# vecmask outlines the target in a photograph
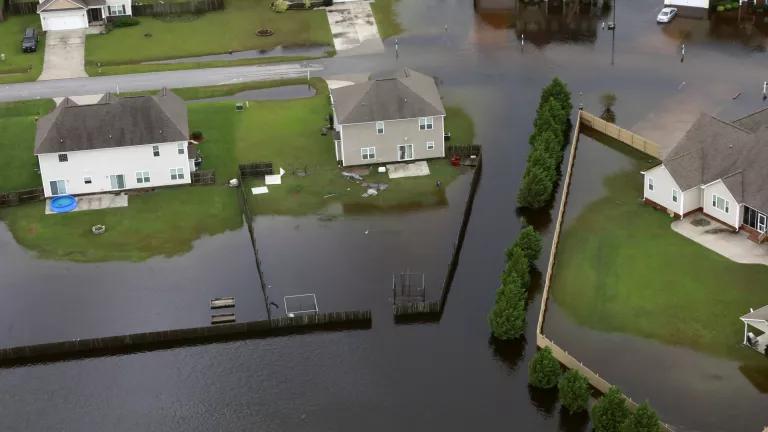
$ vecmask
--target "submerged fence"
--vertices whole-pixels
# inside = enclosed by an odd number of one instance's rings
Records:
[[[370,329],[372,320],[370,310],[313,314],[264,320],[171,330],[148,332],[97,338],[81,339],[0,349],[0,366],[6,366],[108,355],[165,349],[182,346],[221,342],[232,340],[276,336],[312,331],[328,331],[354,329]]]
[[[45,199],[43,187],[36,188],[26,189],[12,192],[0,193],[0,207],[8,207],[30,202],[40,201]]]
[[[559,244],[560,236],[571,183],[573,169],[581,126],[593,127],[591,121],[595,117],[591,114],[580,111],[573,132],[572,141],[559,209],[552,242],[539,315],[536,330],[536,343],[539,348],[549,347],[557,360],[567,368],[576,370],[588,379],[591,385],[602,393],[606,393],[611,387],[610,383],[543,334],[543,327],[556,257],[557,248]],[[633,409],[637,407],[637,403],[624,394],[629,406]],[[661,423],[665,430],[672,430],[668,425]]]
[[[606,121],[586,111],[579,110],[579,119],[582,123],[582,126],[589,127],[595,130],[624,143],[632,147],[657,159],[662,159],[661,148],[658,144],[628,130]]]

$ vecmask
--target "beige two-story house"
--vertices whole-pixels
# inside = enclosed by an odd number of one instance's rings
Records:
[[[403,69],[390,76],[331,90],[331,99],[334,121],[336,158],[342,166],[363,165],[445,157],[445,109],[433,78],[409,69]]]

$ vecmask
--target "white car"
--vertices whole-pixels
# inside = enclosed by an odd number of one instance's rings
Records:
[[[678,11],[676,8],[666,7],[660,11],[657,17],[657,23],[668,23],[677,15]]]

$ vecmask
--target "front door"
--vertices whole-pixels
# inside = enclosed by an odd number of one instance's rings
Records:
[[[121,175],[110,175],[109,177],[110,181],[111,189],[116,190],[126,189],[125,188],[125,180],[124,175],[120,174]]]
[[[99,8],[89,8],[88,11],[88,19],[89,23],[100,22],[103,20],[102,15],[102,11],[101,7],[97,7]]]
[[[766,231],[766,215],[759,213],[758,216],[757,226],[757,230],[761,232],[762,233]]]
[[[413,159],[413,144],[407,144],[403,145],[398,145],[398,160],[406,160]]]

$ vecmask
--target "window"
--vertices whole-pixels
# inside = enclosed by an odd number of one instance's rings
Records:
[[[153,145],[152,147],[153,155],[154,157],[158,157],[160,156],[160,152],[159,147],[158,145]]]
[[[58,154],[58,158],[59,162],[67,162],[68,160],[68,155],[66,154]]]
[[[140,172],[136,172],[136,182],[139,184],[149,183],[150,181],[150,175],[149,171],[138,171]]]
[[[372,160],[376,158],[375,147],[369,147],[367,148],[361,148],[361,154],[362,160]]]
[[[126,5],[120,5],[116,6],[108,6],[108,12],[110,16],[115,16],[126,15],[125,6]]]
[[[125,178],[123,174],[118,174],[120,175],[110,175],[109,178],[110,182],[110,186],[112,190],[120,190],[125,189]]]
[[[185,143],[179,143],[178,142],[177,147],[178,154],[182,155],[185,154]]]
[[[423,118],[419,118],[419,129],[422,130],[432,130],[433,128],[433,117],[421,117]]]
[[[677,203],[679,198],[679,191],[675,189],[672,189],[672,201],[675,203]]]
[[[92,184],[92,177],[88,176],[87,176],[83,178],[84,184]]]
[[[378,122],[376,122],[376,131],[377,135],[385,134],[384,133],[384,122],[380,121]]]
[[[729,201],[721,197],[716,194],[712,194],[712,206],[724,212],[725,213],[729,213]]]
[[[171,180],[180,180],[184,179],[184,169],[182,168],[171,168],[170,171]]]
[[[407,144],[403,145],[398,145],[398,160],[407,160],[412,159],[414,158],[413,151],[413,144]]]
[[[648,180],[648,189],[649,191],[653,191],[654,189],[654,183],[653,178],[649,177]]]
[[[66,188],[66,184],[64,180],[53,180],[55,181],[50,181],[51,196],[52,195],[65,195],[67,192]]]
[[[426,149],[429,150],[433,150],[435,147],[435,143],[432,141],[428,141],[430,142],[426,142]]]

